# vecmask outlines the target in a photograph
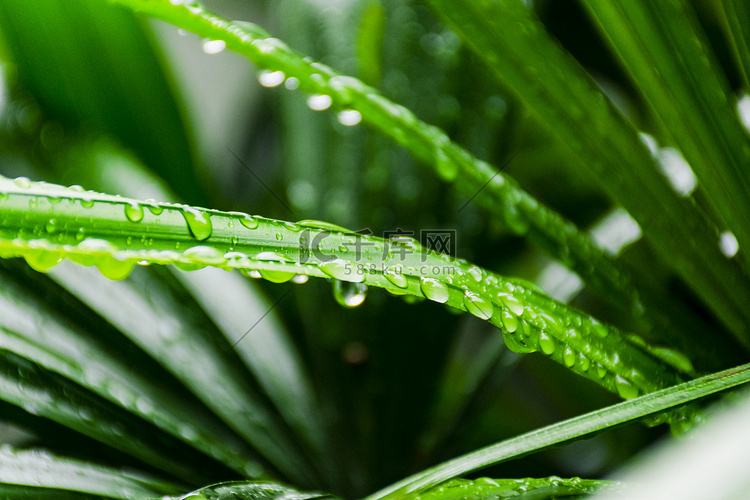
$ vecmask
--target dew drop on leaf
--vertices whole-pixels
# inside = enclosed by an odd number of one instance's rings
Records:
[[[144,216],[144,212],[143,208],[139,203],[135,202],[131,202],[124,205],[124,211],[126,216],[129,221],[134,222],[140,222]]]
[[[638,388],[629,381],[619,375],[615,376],[615,385],[620,396],[626,399],[632,399],[638,397],[639,393]]]
[[[502,293],[497,296],[504,306],[511,311],[514,315],[519,316],[524,312],[524,305],[515,297],[511,295]]]
[[[518,327],[519,321],[517,317],[513,315],[509,310],[503,310],[501,314],[501,320],[503,324],[504,330],[508,332],[508,333],[512,333],[516,331]]]
[[[46,232],[51,234],[56,233],[59,229],[59,225],[57,220],[53,218],[48,220],[45,224],[45,230]]]
[[[494,307],[491,301],[479,294],[473,292],[467,291],[464,296],[464,304],[469,312],[475,316],[486,320],[492,317],[494,311]]]
[[[440,303],[445,303],[449,298],[449,290],[448,286],[437,279],[434,278],[420,277],[420,286],[423,294],[430,300]]]
[[[333,285],[333,293],[337,302],[343,306],[348,307],[355,307],[363,303],[366,297],[368,286],[363,283],[354,283],[346,281],[334,280]]]
[[[325,273],[335,279],[359,283],[364,282],[365,278],[364,274],[360,272],[355,265],[350,262],[339,259],[333,259],[319,264],[319,268]]]
[[[566,347],[563,353],[563,360],[565,365],[570,368],[574,366],[577,358],[576,353],[570,347]]]
[[[536,349],[524,343],[522,339],[515,335],[503,331],[502,336],[507,348],[516,353],[522,354],[534,352],[536,351]]]
[[[285,78],[285,74],[281,71],[273,71],[265,70],[260,73],[259,78],[259,82],[262,86],[271,88],[279,85],[284,82]]]
[[[386,269],[383,274],[388,281],[396,286],[400,288],[405,288],[408,286],[408,282],[402,271],[402,268],[393,266]]]
[[[544,332],[542,332],[539,337],[539,344],[540,348],[544,354],[551,355],[555,352],[555,342]]]
[[[194,208],[185,206],[181,211],[185,219],[190,232],[199,242],[207,239],[211,236],[213,227],[211,221],[210,216],[206,213]]]
[[[332,103],[332,100],[330,96],[322,94],[313,95],[308,98],[307,103],[308,106],[311,110],[320,111],[324,110],[330,107]]]
[[[39,272],[46,272],[61,261],[62,257],[60,253],[46,250],[38,250],[26,254],[24,257],[29,266],[33,269]]]
[[[247,214],[242,214],[239,218],[241,224],[245,227],[249,229],[256,229],[259,224],[258,220]]]

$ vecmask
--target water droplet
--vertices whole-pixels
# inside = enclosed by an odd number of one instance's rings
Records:
[[[539,344],[540,348],[544,354],[551,355],[555,352],[555,342],[544,332],[542,332],[539,337]]]
[[[477,294],[473,292],[467,291],[464,296],[464,304],[469,312],[475,316],[486,320],[491,318],[494,311],[494,307],[491,301],[481,295]]]
[[[590,366],[590,360],[583,353],[579,353],[579,359],[580,369],[583,371],[588,371],[588,370]]]
[[[477,282],[481,282],[483,278],[483,273],[482,269],[476,266],[471,266],[468,270],[468,274]]]
[[[338,280],[334,280],[333,289],[334,296],[338,303],[346,307],[355,307],[364,302],[367,292],[367,285],[363,283],[355,283]]]
[[[285,78],[285,74],[281,71],[273,71],[265,70],[260,73],[259,78],[259,82],[262,86],[271,88],[279,85],[284,82]]]
[[[240,222],[243,226],[249,229],[256,229],[259,224],[258,220],[247,214],[237,214]]]
[[[132,222],[140,222],[144,216],[144,212],[143,208],[139,203],[135,202],[131,202],[124,205],[124,211],[127,218],[129,220]]]
[[[522,354],[534,352],[537,350],[524,342],[520,337],[506,332],[502,332],[503,339],[507,347],[512,351],[516,353]]]
[[[507,310],[503,310],[501,314],[501,319],[505,332],[512,333],[516,331],[519,325],[519,321],[517,317]]]
[[[191,207],[183,206],[181,211],[186,221],[188,227],[191,233],[199,242],[207,239],[211,236],[213,227],[211,221],[210,216],[206,213],[200,210]]]
[[[144,201],[146,202],[145,203],[151,213],[155,215],[160,215],[163,211],[163,207],[158,204],[155,200],[149,199]]]
[[[291,77],[286,80],[285,84],[285,88],[289,89],[290,90],[295,90],[299,88],[299,80],[295,77]]]
[[[733,233],[729,231],[725,231],[720,234],[719,246],[722,253],[725,257],[730,258],[734,257],[738,253],[739,247],[738,241]]]
[[[595,363],[597,374],[599,378],[604,378],[607,372],[607,369],[599,363]]]
[[[62,260],[62,257],[60,253],[46,250],[38,250],[26,254],[24,257],[29,266],[33,269],[39,272],[46,272]]]
[[[204,53],[214,55],[212,54],[217,54],[223,51],[226,47],[226,43],[222,40],[208,40],[203,43],[202,49]]]
[[[310,276],[302,274],[298,274],[293,277],[291,281],[297,284],[303,284],[308,282]]]
[[[328,275],[339,280],[360,283],[365,281],[364,273],[360,272],[356,266],[350,262],[339,259],[333,259],[319,264],[319,268]]]
[[[343,110],[338,115],[338,120],[342,125],[349,126],[354,126],[360,123],[362,118],[360,112],[355,110]]]
[[[407,288],[408,284],[407,278],[403,273],[403,268],[394,266],[386,269],[383,274],[388,281],[396,286],[400,288]]]
[[[225,255],[219,250],[213,247],[201,245],[197,245],[186,249],[182,254],[184,257],[207,264],[224,264],[226,261]]]
[[[332,103],[332,100],[330,96],[323,94],[319,94],[308,97],[307,103],[308,107],[313,110],[320,111],[324,110],[330,107]]]
[[[437,279],[422,276],[420,279],[420,286],[423,294],[430,300],[440,303],[444,303],[448,301],[450,294],[448,286]]]
[[[573,367],[575,365],[576,359],[576,354],[570,347],[566,347],[563,353],[563,360],[565,365],[569,367]]]
[[[441,147],[436,149],[434,159],[437,172],[441,178],[449,182],[455,179],[459,170],[459,165],[448,156],[443,148]]]
[[[13,180],[15,185],[21,188],[27,189],[31,187],[31,182],[29,178],[25,177],[18,177]]]
[[[80,202],[81,206],[85,208],[92,208],[95,204],[94,200],[90,199],[81,199]],[[59,203],[60,199],[50,198],[49,201],[52,202],[55,200]]]
[[[617,375],[614,380],[616,389],[620,396],[626,399],[632,399],[638,397],[639,393],[638,388],[629,381],[619,375]]]
[[[53,218],[47,221],[45,225],[45,231],[52,234],[56,232],[60,229],[60,227],[57,220]]]
[[[292,279],[297,274],[292,271],[277,270],[261,269],[259,272],[262,277],[267,280],[274,283],[283,283]],[[272,262],[287,263],[292,262],[291,260],[274,252],[261,252],[256,257],[257,260],[272,261]]]
[[[111,280],[121,280],[127,278],[130,274],[135,265],[135,261],[130,259],[126,260],[120,260],[113,258],[105,258],[97,262],[96,266],[101,274],[105,277]]]
[[[590,322],[589,331],[595,334],[601,338],[607,338],[609,331],[604,325],[593,319]]]
[[[277,232],[275,235],[276,240],[279,241],[283,240],[283,234],[281,232]]]
[[[513,296],[508,294],[501,293],[497,295],[499,299],[506,308],[510,310],[514,315],[519,316],[524,312],[524,306],[517,298]]]

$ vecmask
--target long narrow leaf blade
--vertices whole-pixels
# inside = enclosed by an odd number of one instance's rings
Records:
[[[62,490],[87,493],[110,498],[126,500],[151,498],[180,491],[181,487],[145,474],[130,471],[126,472],[55,455],[45,450],[17,450],[4,445],[0,451],[0,494],[9,495],[4,498],[17,498],[17,493],[12,495],[6,489],[8,485],[12,485],[29,487],[29,498],[36,497],[43,488],[55,490],[49,496],[55,492],[60,496]]]
[[[669,364],[650,354],[644,344],[552,299],[522,280],[508,280],[458,259],[426,250],[414,240],[389,240],[363,235],[320,222],[292,223],[186,206],[145,202],[21,179],[12,180],[0,178],[1,201],[0,256],[22,256],[36,269],[47,270],[66,257],[82,265],[96,265],[105,276],[124,279],[137,263],[174,264],[188,271],[207,266],[255,272],[273,282],[287,282],[296,274],[336,279],[344,294],[355,295],[368,285],[384,288],[395,294],[423,297],[470,313],[499,327],[508,346],[519,352],[540,351],[579,374],[629,399],[680,382],[683,377]],[[159,343],[160,358],[182,346],[184,359],[171,368],[177,372],[190,371],[191,362],[213,351],[210,345],[162,345],[167,341],[149,334],[150,327],[139,337]],[[145,302],[136,290],[127,291],[127,299],[113,299],[115,290],[133,287],[126,282],[120,287],[109,286],[107,292],[94,292],[93,284],[69,278],[69,286],[77,287],[76,293],[93,301],[119,300],[123,304]],[[129,314],[121,313],[118,321],[127,323],[126,332],[145,328]],[[145,303],[133,311],[148,311],[154,307]],[[227,381],[228,388],[237,382]]]
[[[581,164],[597,179],[605,190],[626,209],[641,226],[647,240],[709,306],[744,345],[750,347],[750,311],[745,305],[750,299],[750,286],[738,264],[727,259],[719,249],[717,231],[688,199],[680,198],[658,171],[658,167],[632,126],[619,114],[590,77],[546,32],[544,27],[522,2],[507,2],[463,0],[430,0],[436,11],[446,18],[462,37],[493,70],[495,75],[515,92],[581,160]]]
[[[245,55],[263,70],[280,72],[283,77],[294,78],[301,89],[311,93],[329,97],[340,111],[357,110],[363,122],[377,129],[409,150],[413,155],[426,161],[442,179],[453,183],[471,200],[475,200],[518,234],[527,234],[536,243],[576,271],[592,286],[603,294],[637,314],[646,314],[660,328],[670,328],[669,322],[659,311],[661,304],[672,302],[668,297],[648,293],[630,268],[611,258],[586,235],[578,231],[575,225],[539,202],[496,168],[474,157],[467,151],[451,141],[446,134],[435,127],[421,121],[409,110],[384,98],[374,89],[353,78],[341,75],[330,68],[296,52],[251,23],[229,21],[201,8],[198,3],[176,5],[166,1],[112,0],[129,8],[172,23],[208,38],[226,41],[227,47]],[[741,312],[718,300],[716,306],[722,308],[726,320],[739,330]],[[654,299],[654,307],[645,299]],[[705,274],[705,268],[696,270]],[[647,164],[651,159],[643,157]]]
[[[667,2],[596,0],[583,0],[585,5],[629,74],[632,81],[694,170],[702,186],[739,242],[739,254],[746,262],[750,262],[750,189],[750,173],[747,168],[750,158],[750,138],[741,124],[735,111],[735,99],[689,4],[683,1]]]
[[[589,436],[614,427],[639,420],[658,413],[740,385],[750,382],[750,363],[707,376],[586,414],[527,433],[457,458],[403,480],[370,496],[367,500],[392,499],[401,499],[408,495],[412,495],[445,481],[495,464]]]

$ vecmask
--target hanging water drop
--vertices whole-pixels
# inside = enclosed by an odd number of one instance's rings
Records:
[[[249,229],[256,229],[259,224],[258,220],[249,215],[245,214],[241,214],[239,218],[241,224],[245,227]]]
[[[338,115],[338,120],[342,125],[349,126],[355,126],[361,122],[362,117],[359,111],[353,110],[343,110]]]
[[[576,361],[576,354],[570,347],[566,347],[563,353],[563,360],[565,365],[570,368],[574,366]]]
[[[511,333],[502,332],[503,339],[505,343],[506,347],[512,351],[519,354],[524,354],[534,352],[537,350],[525,343],[522,339],[515,335],[509,334]]]
[[[541,332],[539,338],[539,344],[540,348],[544,354],[551,355],[555,352],[555,343],[545,332]]]
[[[260,73],[259,78],[259,82],[262,86],[271,88],[279,85],[284,82],[285,78],[285,74],[281,71],[273,71],[265,70]]]
[[[285,84],[285,88],[289,90],[295,90],[299,88],[299,80],[295,77],[291,77],[286,80]]]
[[[190,232],[199,242],[207,239],[211,236],[213,228],[210,217],[207,213],[191,207],[183,206],[181,211],[185,219]]]
[[[333,287],[334,296],[338,303],[346,307],[355,307],[363,303],[366,297],[368,286],[363,283],[355,283],[338,280],[334,280]]]
[[[325,273],[335,279],[352,282],[360,283],[365,281],[364,273],[359,270],[350,262],[339,259],[333,259],[319,264],[319,268]]]
[[[204,53],[212,55],[217,54],[223,51],[226,47],[226,43],[222,40],[208,40],[203,43],[202,49]]]
[[[501,320],[505,331],[509,333],[513,333],[517,330],[519,323],[518,318],[512,314],[507,310],[503,310],[501,314]]]
[[[310,276],[302,274],[298,274],[293,277],[291,281],[297,284],[303,284],[308,282]]]
[[[383,273],[386,279],[391,283],[396,286],[400,288],[407,288],[408,284],[407,278],[403,273],[403,268],[394,266],[386,269]]]
[[[267,280],[274,283],[283,283],[292,279],[297,274],[292,271],[261,269],[259,272],[262,277]],[[274,252],[267,251],[259,253],[255,258],[259,260],[283,263],[288,263],[292,262],[291,260]]]
[[[437,279],[434,278],[420,277],[420,286],[423,294],[430,300],[440,303],[444,303],[448,301],[450,294],[448,286]]]
[[[330,96],[323,94],[319,94],[308,97],[307,104],[310,109],[317,111],[321,111],[326,109],[330,107],[332,103],[332,100]]]
[[[631,399],[635,398],[639,396],[639,392],[638,388],[629,381],[618,374],[615,378],[615,386],[620,396],[626,399]]]
[[[124,211],[126,216],[129,221],[134,222],[140,222],[144,216],[144,212],[143,208],[139,203],[135,202],[131,202],[124,205]]]

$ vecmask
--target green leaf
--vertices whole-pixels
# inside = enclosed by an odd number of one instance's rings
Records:
[[[299,500],[328,499],[333,500],[337,497],[326,494],[314,492],[301,492],[289,487],[275,483],[251,482],[225,482],[203,488],[179,497],[166,497],[162,500],[279,500],[286,499]]]
[[[522,2],[430,0],[431,4],[490,67],[497,78],[515,92],[569,148],[606,191],[628,211],[643,229],[645,237],[664,260],[672,264],[675,270],[707,304],[745,346],[750,347],[750,332],[746,326],[750,320],[750,311],[745,305],[750,298],[750,286],[736,262],[728,260],[719,250],[717,231],[691,201],[678,196],[659,172],[654,160],[631,125],[615,109],[588,74],[546,32],[544,27]]]
[[[471,200],[475,200],[517,234],[526,234],[543,248],[579,273],[597,290],[637,314],[648,313],[661,328],[669,327],[666,318],[657,312],[661,303],[670,302],[670,298],[645,292],[630,269],[611,258],[596,245],[589,236],[578,231],[574,225],[524,191],[509,177],[500,173],[498,169],[476,158],[449,139],[447,135],[435,127],[421,121],[409,110],[384,98],[374,89],[353,78],[339,74],[330,68],[298,53],[254,24],[243,22],[232,22],[205,10],[196,2],[175,5],[167,1],[111,0],[129,8],[172,23],[208,38],[224,40],[228,48],[242,53],[262,69],[279,72],[282,78],[295,78],[300,88],[312,94],[330,97],[338,111],[357,110],[364,122],[388,136],[428,163],[442,179],[453,183]],[[721,300],[716,306],[725,310],[728,320],[738,329],[745,308],[733,307]],[[664,187],[668,196],[673,195],[663,180],[657,176],[657,184]],[[653,310],[643,296],[658,301]],[[695,271],[704,277],[708,274],[703,267]],[[652,163],[644,149],[645,164]],[[710,249],[720,256],[714,243]],[[722,255],[720,264],[728,265]],[[297,155],[306,148],[297,148]],[[745,285],[734,283],[741,290]],[[750,287],[746,295],[750,299]],[[639,142],[637,148],[643,149]]]
[[[70,266],[60,266],[51,274],[54,279],[110,322],[181,381],[204,403],[278,470],[300,482],[313,482],[310,469],[278,417],[265,402],[262,395],[247,381],[247,375],[231,351],[231,344],[202,320],[199,314],[185,312],[197,306],[184,304],[184,299],[178,299],[162,281],[140,269],[127,280],[114,283],[104,278],[93,270]],[[246,468],[245,474],[255,476],[259,471],[257,465]],[[184,431],[190,433],[197,430],[189,427]]]
[[[67,491],[80,492],[103,497],[127,500],[137,498],[143,499],[178,492],[182,487],[139,472],[118,470],[55,455],[45,450],[16,450],[7,446],[0,447],[0,494],[5,498],[83,498],[79,495],[67,495]],[[90,498],[87,494],[84,498]]]
[[[206,466],[198,466],[200,454],[153,427],[143,425],[143,421],[60,376],[49,371],[3,348],[0,352],[0,398],[31,413],[54,421],[97,440],[186,481],[208,481]]]
[[[212,415],[198,405],[189,402],[165,383],[157,385],[150,382],[155,378],[164,378],[165,372],[151,369],[152,361],[132,349],[124,355],[112,350],[117,341],[100,329],[93,334],[83,333],[59,314],[54,312],[44,299],[36,297],[28,287],[30,278],[21,273],[14,273],[5,265],[0,273],[0,310],[5,311],[0,320],[0,339],[3,346],[43,367],[65,377],[138,416],[243,474],[248,474],[262,468],[257,462],[249,458],[252,454],[241,440]]]
[[[368,285],[384,288],[394,294],[423,297],[470,313],[499,327],[509,348],[521,352],[540,351],[579,374],[629,399],[682,381],[676,370],[643,348],[641,339],[636,340],[546,296],[526,281],[506,279],[463,261],[423,249],[413,238],[387,240],[358,234],[319,221],[303,221],[299,224],[187,206],[140,201],[44,183],[33,183],[26,178],[10,179],[0,178],[0,256],[23,256],[32,267],[44,272],[66,257],[82,265],[95,266],[110,279],[122,279],[130,273],[136,263],[173,264],[184,270],[195,270],[207,266],[253,272],[275,283],[287,282],[297,274],[333,279],[340,301],[348,305],[361,304]],[[212,380],[223,380],[221,387],[234,387],[238,382],[221,372],[197,381],[190,366],[204,356],[206,368],[220,366],[219,353],[205,340],[172,344],[168,338],[150,335],[151,329],[144,321],[144,311],[150,311],[154,317],[165,315],[164,309],[155,310],[130,281],[97,292],[92,281],[74,277],[66,279],[67,286],[89,301],[139,304],[132,313],[110,306],[101,309],[117,316],[123,332],[143,332],[130,338],[149,350],[146,342],[157,344],[158,359],[172,358],[169,368],[209,402],[226,390],[223,403],[210,405],[228,421],[233,419],[226,409],[231,407],[230,389],[218,389]],[[117,299],[114,292],[121,288],[126,295]]]
[[[540,500],[583,496],[599,491],[607,491],[618,492],[621,488],[620,484],[614,481],[592,480],[586,480],[578,478],[564,479],[553,476],[548,478],[502,479],[481,478],[476,480],[455,479],[439,485],[420,493],[405,497],[410,499],[435,500],[482,500],[490,498],[536,499]]]
[[[175,97],[159,56],[154,52],[149,29],[131,13],[98,0],[72,0],[63,4],[53,0],[30,2],[10,0],[0,4],[0,32],[9,43],[5,44],[22,85],[35,96],[42,111],[48,119],[56,120],[70,131],[80,127],[110,135],[132,151],[147,165],[165,179],[180,197],[193,203],[205,203],[205,193],[194,169],[196,153],[183,119],[184,111]],[[43,144],[50,149],[57,146],[54,126],[47,130]],[[83,183],[79,178],[74,183]]]
[[[725,24],[728,30],[728,37],[732,43],[733,53],[736,60],[739,72],[742,76],[744,86],[746,91],[750,90],[750,6],[741,0],[722,0],[721,5]]]
[[[366,500],[393,499],[402,499],[426,490],[445,481],[495,464],[576,440],[629,423],[745,383],[750,382],[750,363],[741,366],[706,376],[631,400],[532,431],[454,459],[412,476],[369,496]]]
[[[583,0],[585,5],[620,61],[630,75],[631,80],[660,122],[665,132],[682,152],[722,217],[739,242],[739,256],[748,264],[750,258],[750,220],[750,174],[746,168],[750,160],[750,138],[739,120],[736,110],[736,101],[689,3],[682,1],[654,3],[640,0],[620,2],[610,0],[598,1]]]

